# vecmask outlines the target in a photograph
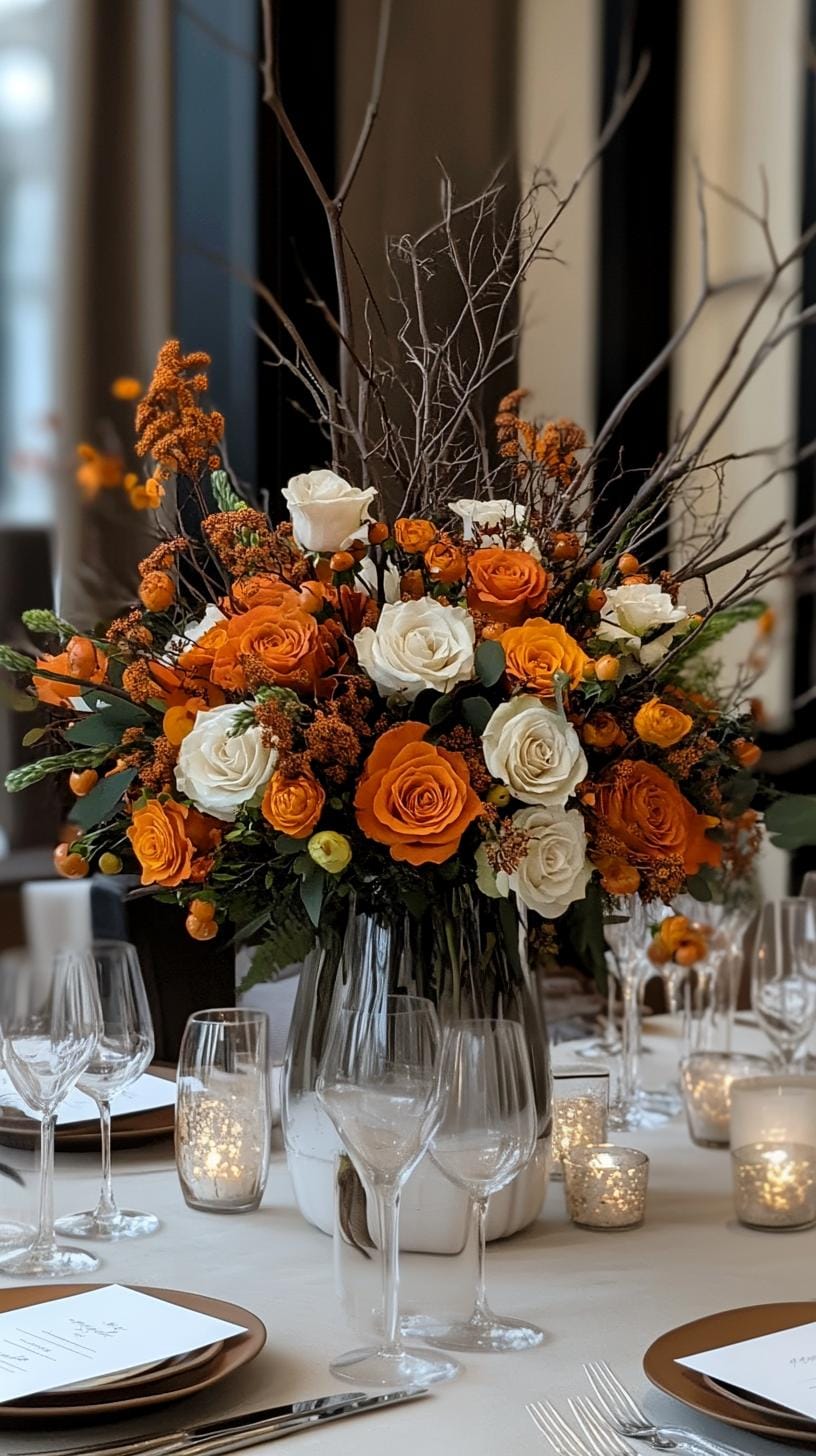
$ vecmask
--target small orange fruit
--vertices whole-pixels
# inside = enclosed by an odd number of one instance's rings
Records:
[[[551,555],[553,560],[558,561],[575,560],[580,552],[580,543],[578,537],[574,533],[558,532],[553,535]]]
[[[603,565],[601,561],[596,561],[588,568],[587,575],[589,579],[596,580],[600,578],[603,569]]]
[[[674,953],[674,959],[677,964],[684,967],[690,967],[704,955],[705,947],[695,938],[681,942]]]
[[[333,554],[330,559],[330,568],[333,573],[342,573],[351,570],[355,563],[355,559],[353,555],[350,551],[338,551]]]
[[[610,654],[606,654],[595,662],[595,674],[598,680],[605,682],[610,682],[614,681],[618,678],[620,669],[620,663],[618,658]]]
[[[193,914],[187,916],[185,924],[188,934],[195,940],[204,942],[214,939],[218,932],[218,925],[213,921],[203,921]]]
[[[738,738],[732,745],[732,752],[740,766],[747,769],[754,767],[761,757],[762,751],[758,745],[745,738]]]
[[[189,914],[204,922],[209,922],[213,920],[215,916],[215,906],[212,902],[197,898],[189,904]]]
[[[76,797],[85,797],[96,785],[100,776],[94,769],[88,769],[83,771],[73,771],[69,777],[69,788]]]
[[[591,612],[595,613],[600,612],[607,600],[605,592],[599,588],[593,588],[587,594],[585,600],[587,609]]]
[[[59,844],[54,851],[53,859],[56,870],[62,876],[66,878],[85,878],[89,872],[89,863],[82,855],[72,852],[66,844]]]
[[[640,564],[637,558],[630,552],[625,552],[618,558],[617,567],[621,575],[628,576],[638,573]]]
[[[389,528],[385,522],[373,522],[369,525],[368,532],[368,536],[369,542],[373,545],[379,545],[389,538]]]
[[[151,612],[161,612],[167,610],[172,604],[175,598],[175,584],[167,572],[157,570],[148,572],[142,580],[139,590],[139,598],[147,610]]]

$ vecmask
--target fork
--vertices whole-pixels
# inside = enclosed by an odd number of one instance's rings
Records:
[[[537,1402],[529,1402],[525,1408],[538,1431],[543,1435],[557,1456],[597,1456],[592,1448],[568,1425],[552,1402]],[[614,1456],[629,1456],[633,1451],[632,1447],[624,1443],[622,1452],[616,1452]],[[614,1441],[621,1439],[615,1433],[611,1433]]]
[[[725,1443],[700,1435],[685,1428],[670,1426],[657,1427],[637,1404],[606,1362],[588,1362],[583,1366],[603,1417],[619,1435],[642,1441],[659,1451],[670,1451],[679,1448],[699,1453],[703,1456],[745,1456],[745,1453]]]

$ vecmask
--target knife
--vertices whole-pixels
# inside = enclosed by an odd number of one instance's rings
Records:
[[[217,1456],[242,1444],[246,1446],[281,1437],[318,1424],[407,1402],[429,1394],[426,1387],[412,1387],[373,1396],[360,1392],[341,1393],[297,1402],[265,1410],[241,1414],[162,1435],[76,1447],[40,1448],[27,1456],[144,1456],[173,1456],[177,1453],[189,1452],[191,1456]]]

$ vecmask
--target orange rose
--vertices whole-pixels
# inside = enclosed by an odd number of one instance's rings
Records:
[[[600,873],[602,887],[608,893],[614,895],[627,895],[635,893],[639,888],[641,876],[638,870],[619,857],[610,855],[604,855],[595,860]]]
[[[471,786],[469,770],[463,756],[424,742],[429,726],[411,720],[383,733],[364,765],[363,774],[354,799],[359,827],[368,838],[390,846],[391,858],[415,865],[444,862],[457,852],[463,833],[484,810]]]
[[[293,607],[300,605],[299,592],[278,577],[266,574],[260,574],[243,578],[234,582],[231,591],[231,597],[225,606],[226,611],[236,607],[242,611],[261,606],[280,608],[287,605]]]
[[[319,821],[326,798],[323,788],[311,774],[305,773],[291,777],[279,771],[274,773],[267,786],[261,807],[262,815],[275,830],[292,838],[304,838],[310,835]]]
[[[232,619],[226,625],[225,633],[213,655],[211,676],[219,686],[233,692],[245,692],[248,687],[246,668],[251,665],[253,680],[301,690],[315,689],[318,678],[330,663],[315,617],[299,609],[277,608],[258,606]],[[209,632],[198,645],[200,649],[209,650]],[[221,632],[219,626],[212,631]]]
[[[142,869],[141,883],[145,886],[155,884],[169,888],[176,887],[189,878],[193,860],[193,846],[186,833],[187,807],[172,800],[162,801],[154,799],[133,811],[131,828],[126,832],[134,853]]]
[[[703,864],[718,865],[721,858],[721,846],[706,837],[706,830],[720,822],[714,818],[697,812],[667,775],[656,766],[648,763],[626,760],[609,769],[598,785],[595,797],[595,812],[599,821],[624,847],[627,859],[637,866],[668,860],[681,864],[686,874],[696,873]]]
[[[425,553],[424,559],[426,570],[433,581],[447,585],[463,581],[467,570],[467,563],[464,553],[448,538],[444,536],[430,546]]]
[[[582,680],[586,666],[590,660],[578,644],[561,625],[541,619],[534,619],[518,627],[512,627],[503,634],[501,641],[505,654],[507,675],[513,682],[543,696],[553,696],[553,674],[558,671],[567,673],[573,687]]]
[[[693,727],[693,717],[653,696],[649,701],[642,705],[633,719],[634,730],[643,742],[667,749],[678,743]]]
[[[600,750],[608,749],[626,741],[625,735],[622,731],[619,723],[611,713],[601,710],[594,713],[591,718],[585,723],[581,731],[581,735],[585,744]]]
[[[164,735],[172,745],[178,747],[186,736],[190,733],[195,725],[197,713],[207,709],[208,704],[203,698],[191,698],[182,704],[169,707],[163,717],[163,731]]]
[[[437,532],[432,523],[425,519],[400,518],[396,522],[394,528],[395,539],[400,548],[409,554],[418,555],[423,554],[436,538]]]
[[[36,664],[39,669],[96,684],[104,683],[107,672],[107,657],[87,638],[75,635],[68,643],[63,653],[38,659]],[[33,675],[32,682],[40,701],[51,706],[63,707],[69,705],[72,699],[83,695],[83,689],[74,682],[57,681]]]
[[[223,823],[191,806],[189,806],[186,824],[186,832],[196,852],[201,855],[209,855],[220,846],[223,836]]]
[[[470,582],[468,602],[472,610],[478,610],[495,620],[515,625],[546,602],[550,586],[550,576],[528,552],[497,547],[479,549],[471,555],[469,564]]]
[[[691,930],[690,923],[686,917],[681,915],[667,916],[661,923],[657,932],[658,937],[671,957],[678,947],[688,936]]]

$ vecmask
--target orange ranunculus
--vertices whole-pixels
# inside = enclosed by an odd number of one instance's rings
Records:
[[[299,592],[280,578],[266,573],[242,578],[234,582],[231,591],[231,597],[225,605],[225,610],[236,607],[241,611],[263,606],[268,607],[298,606],[300,603]]]
[[[420,600],[425,594],[425,585],[421,571],[414,568],[405,572],[401,578],[401,601]]]
[[[172,745],[178,747],[193,729],[198,711],[206,711],[209,705],[203,698],[190,698],[181,704],[170,706],[164,714],[163,723],[163,731],[164,735]]]
[[[114,398],[120,401],[133,401],[139,399],[143,392],[142,383],[136,378],[131,376],[119,376],[112,381],[111,388],[111,393]]]
[[[638,870],[620,857],[611,855],[603,855],[596,860],[596,864],[601,876],[602,887],[608,894],[617,895],[627,895],[635,893],[639,888],[641,876]]]
[[[174,602],[176,593],[175,584],[172,578],[166,571],[157,570],[148,572],[142,579],[139,589],[139,599],[148,611],[158,613],[167,610]]]
[[[586,666],[590,660],[578,644],[561,625],[542,619],[534,619],[520,626],[508,628],[500,639],[505,655],[507,675],[513,683],[544,696],[553,696],[553,676],[556,671],[566,672],[573,687],[582,680]]]
[[[627,859],[637,866],[668,860],[680,863],[686,874],[696,873],[703,864],[718,865],[721,858],[721,846],[706,837],[706,830],[720,822],[713,817],[698,813],[680,791],[672,779],[655,765],[639,761],[625,760],[610,768],[597,785],[594,809],[598,820],[624,847]]]
[[[484,809],[471,785],[469,770],[463,756],[423,741],[429,730],[426,724],[408,721],[383,733],[364,765],[363,774],[354,799],[359,827],[368,838],[389,845],[392,858],[416,865],[444,862],[457,852],[463,833]]]
[[[276,831],[296,839],[305,838],[311,834],[318,822],[324,805],[326,796],[322,787],[312,774],[306,773],[290,776],[278,771],[269,779],[261,807],[262,815]]]
[[[467,570],[467,562],[463,551],[444,535],[426,550],[424,557],[425,567],[432,581],[442,584],[449,585],[463,581]]]
[[[408,554],[419,555],[423,554],[437,537],[436,529],[430,521],[420,518],[401,518],[395,521],[394,534],[398,546]]]
[[[604,710],[600,710],[593,713],[583,726],[581,730],[581,737],[586,745],[602,750],[609,749],[626,741],[626,737],[614,715]]]
[[[550,576],[536,559],[526,551],[506,549],[501,547],[487,547],[476,551],[470,556],[468,600],[471,609],[481,611],[494,620],[514,626],[546,603],[550,587]]]
[[[189,878],[193,862],[194,848],[186,832],[187,807],[172,800],[153,799],[133,811],[131,828],[126,832],[134,853],[142,869],[141,883],[145,886],[155,884],[169,888],[176,887]]]
[[[107,673],[107,658],[87,637],[74,636],[61,654],[37,659],[37,667],[41,670],[96,684],[103,684]],[[31,680],[40,701],[51,706],[64,707],[69,705],[72,699],[83,696],[84,689],[69,681],[55,681],[35,674]]]
[[[187,810],[186,833],[192,844],[195,851],[200,855],[209,855],[220,846],[223,835],[223,823],[191,806]]]
[[[270,684],[315,691],[318,679],[331,663],[315,617],[297,608],[255,607],[227,622],[225,638],[214,652],[211,674],[216,684],[230,691],[243,693],[247,688],[246,667],[249,659]],[[198,646],[203,647],[209,637],[209,632]]]
[[[649,701],[641,706],[634,718],[633,725],[636,733],[643,742],[667,749],[678,743],[693,728],[693,718],[687,714],[653,696]]]

